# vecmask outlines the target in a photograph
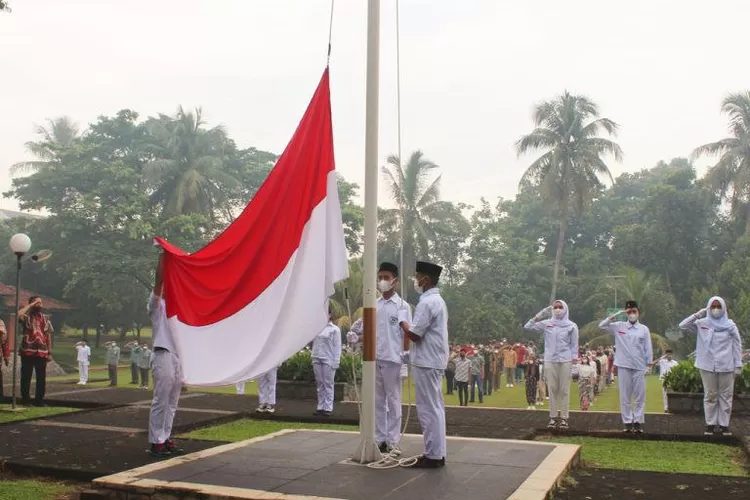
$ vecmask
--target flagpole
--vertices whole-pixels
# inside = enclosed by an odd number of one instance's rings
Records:
[[[377,209],[378,179],[379,73],[380,13],[380,0],[368,0],[366,95],[365,179],[364,186],[365,197],[364,212],[365,216],[364,231],[363,321],[364,325],[362,383],[362,409],[360,417],[360,443],[352,460],[361,463],[371,463],[383,459],[374,440],[375,430],[375,373],[376,329],[376,297],[375,292],[377,260]]]

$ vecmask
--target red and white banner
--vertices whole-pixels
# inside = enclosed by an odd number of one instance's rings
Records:
[[[326,68],[313,98],[293,137],[263,185],[240,216],[218,238],[191,255],[160,238],[154,239],[164,250],[164,274],[167,315],[188,384],[210,386],[226,385],[253,378],[277,366],[313,339],[326,324],[328,299],[334,292],[334,284],[348,277],[347,255],[335,171],[328,68]]]

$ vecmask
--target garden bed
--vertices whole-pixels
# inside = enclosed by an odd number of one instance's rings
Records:
[[[703,414],[703,407],[704,393],[699,393],[667,392],[669,411],[676,414]],[[737,415],[750,416],[750,396],[744,395],[735,395],[733,399],[732,415]]]

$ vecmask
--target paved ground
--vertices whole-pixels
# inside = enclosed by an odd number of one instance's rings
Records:
[[[152,459],[146,454],[148,409],[151,399],[151,391],[120,388],[91,388],[67,384],[53,384],[48,387],[49,401],[59,405],[80,406],[100,405],[99,409],[94,409],[21,423],[0,424],[0,458],[11,471],[20,471],[35,467],[37,473],[87,480],[150,463]],[[539,431],[546,432],[547,414],[544,410],[504,410],[476,407],[448,407],[446,411],[448,435],[455,436],[508,439],[532,439]],[[182,395],[176,421],[175,433],[244,417],[259,418],[253,411],[257,404],[256,397],[191,392]],[[646,416],[646,439],[704,440],[702,434],[703,424],[701,416],[659,414]],[[279,401],[276,414],[264,417],[284,421],[351,424],[358,424],[357,405],[337,403],[331,418],[313,416],[314,403],[310,401]],[[613,413],[573,412],[569,434],[622,435],[619,415]],[[750,419],[733,418],[732,428],[738,440],[744,440],[746,449],[750,449]],[[407,432],[420,433],[416,411],[412,408]],[[196,441],[184,444],[188,451],[199,450],[216,444]]]
[[[377,470],[349,462],[350,453],[358,444],[359,434],[351,432],[294,431],[217,449],[97,480],[95,484],[110,491],[137,491],[148,498],[156,492],[163,495],[179,492],[180,498],[229,498],[228,488],[339,499],[366,500],[428,498],[437,500],[467,497],[477,500],[504,498],[544,498],[558,478],[562,478],[579,453],[576,446],[516,441],[479,440],[464,438],[448,438],[448,466],[439,470],[420,470],[397,467],[384,470]],[[418,454],[423,447],[420,436],[406,436],[402,444],[406,456]]]

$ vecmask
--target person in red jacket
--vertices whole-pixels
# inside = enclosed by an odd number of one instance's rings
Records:
[[[516,373],[515,376],[517,382],[523,380],[524,374],[524,369],[527,352],[526,348],[523,344],[517,343],[514,347],[517,357]]]

